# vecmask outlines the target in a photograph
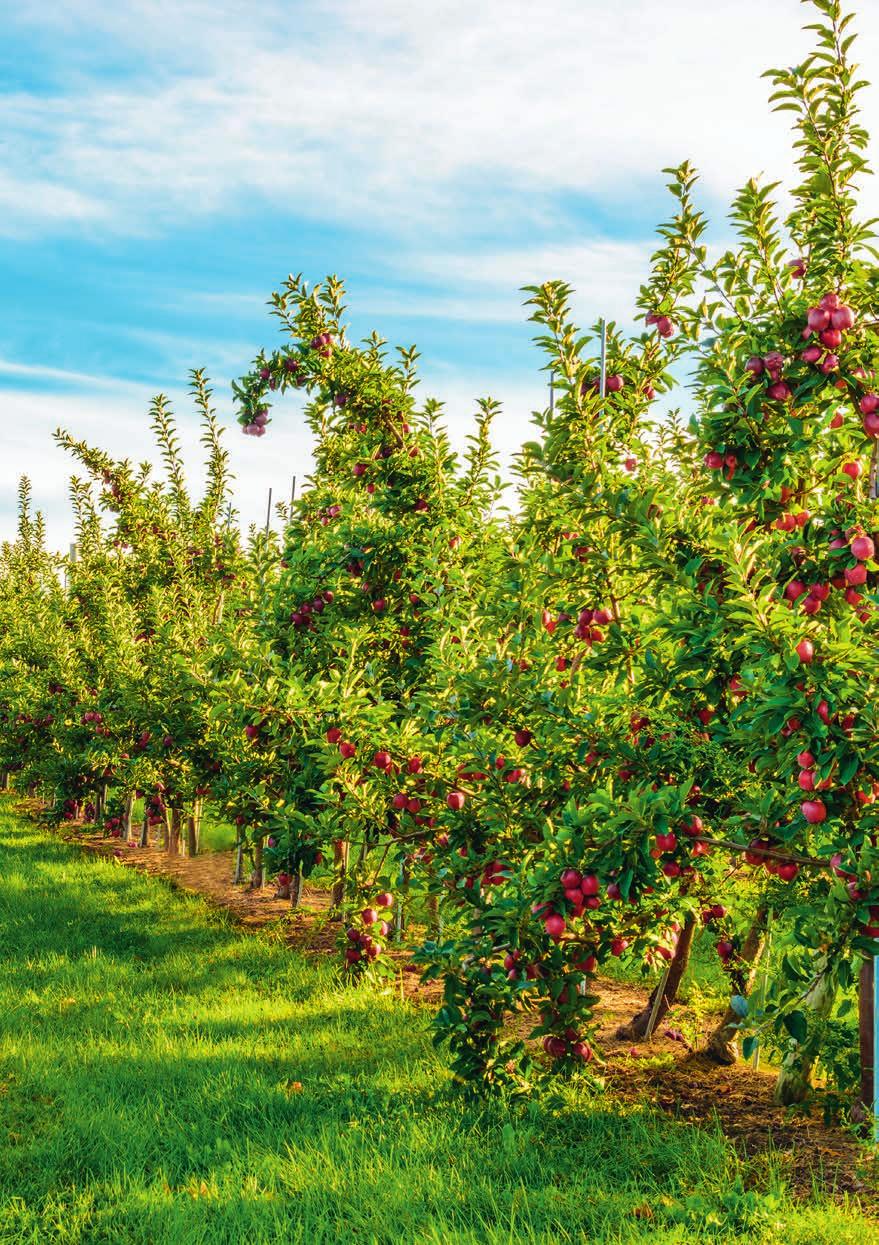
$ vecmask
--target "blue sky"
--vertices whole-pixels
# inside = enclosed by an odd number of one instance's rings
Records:
[[[798,29],[807,13],[796,0],[665,0],[438,1],[428,6],[393,0],[335,0],[320,4],[171,0],[59,0],[4,17],[0,35],[0,402],[0,537],[10,534],[17,475],[27,470],[56,547],[69,540],[65,461],[49,437],[56,424],[136,460],[150,455],[146,411],[152,392],[174,396],[188,453],[195,453],[197,432],[184,396],[188,368],[203,364],[215,381],[217,406],[228,421],[243,521],[258,519],[270,484],[285,494],[291,473],[308,470],[308,449],[293,401],[278,412],[270,437],[251,441],[232,426],[229,382],[276,333],[264,302],[288,271],[346,276],[355,333],[377,329],[393,343],[420,345],[425,390],[445,400],[453,439],[464,439],[475,396],[490,393],[505,404],[496,439],[507,457],[528,434],[529,416],[545,390],[517,287],[557,276],[576,285],[580,319],[628,315],[652,245],[652,226],[667,210],[660,168],[689,156],[702,171],[701,199],[723,241],[725,204],[733,188],[752,173],[785,174],[788,165],[786,122],[767,113],[764,67],[798,59],[808,42]],[[862,61],[879,55],[879,18],[861,5]]]

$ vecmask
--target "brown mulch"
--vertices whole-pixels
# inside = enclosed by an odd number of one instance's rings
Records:
[[[772,1104],[773,1069],[740,1064],[722,1068],[690,1046],[687,1039],[698,1047],[712,1024],[709,1016],[699,1032],[685,1006],[675,1006],[649,1042],[619,1041],[615,1029],[645,1006],[646,990],[604,978],[595,984],[602,998],[596,1010],[597,1040],[607,1084],[618,1098],[633,1106],[648,1104],[691,1124],[718,1124],[741,1151],[756,1161],[774,1159],[794,1188],[808,1195],[818,1177],[830,1193],[856,1195],[872,1207],[879,1207],[876,1154],[840,1128],[823,1124],[818,1108],[790,1111]],[[165,879],[184,892],[200,895],[246,929],[257,930],[270,926],[292,947],[308,954],[337,955],[338,925],[329,919],[329,892],[320,888],[304,885],[300,908],[292,910],[289,900],[276,898],[273,887],[255,890],[246,885],[233,887],[234,852],[213,852],[190,859],[150,848],[130,847],[101,835],[69,835],[70,841],[93,853],[116,858],[120,864]],[[400,970],[400,986],[407,999],[418,1005],[433,1005],[441,995],[440,983],[421,984],[409,951],[390,949],[389,954]]]

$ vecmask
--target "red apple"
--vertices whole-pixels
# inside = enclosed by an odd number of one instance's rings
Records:
[[[827,817],[827,812],[826,807],[821,799],[814,801],[806,801],[802,803],[801,808],[802,813],[808,824],[819,824],[824,822]]]
[[[850,547],[852,555],[859,561],[863,562],[873,559],[875,555],[875,546],[873,541],[870,537],[862,535],[852,540]]]

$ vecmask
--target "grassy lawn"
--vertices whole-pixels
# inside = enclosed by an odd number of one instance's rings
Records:
[[[269,1242],[434,1242],[726,1242],[875,1243],[878,1228],[851,1209],[821,1201],[792,1203],[763,1161],[758,1180],[720,1135],[638,1110],[622,1111],[570,1084],[555,1098],[516,1108],[473,1109],[453,1096],[424,1019],[393,997],[340,987],[327,969],[303,961],[268,939],[242,935],[196,901],[111,862],[88,859],[9,813],[0,809],[0,1243],[103,1242],[114,1245],[262,1245]]]

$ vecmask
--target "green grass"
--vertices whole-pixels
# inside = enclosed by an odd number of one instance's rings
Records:
[[[788,1242],[874,1243],[878,1229],[849,1208],[821,1200],[793,1203],[765,1163],[749,1171],[721,1135],[592,1097],[577,1085],[523,1108],[469,1108],[451,1092],[441,1059],[433,1053],[427,1021],[395,998],[340,986],[330,971],[298,958],[267,938],[242,935],[199,902],[114,863],[87,858],[6,811],[0,811],[0,1245],[100,1242],[116,1245],[266,1245],[270,1242],[455,1243],[546,1242]]]

